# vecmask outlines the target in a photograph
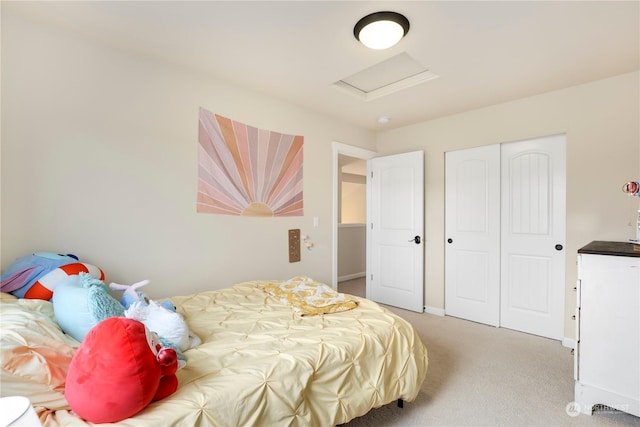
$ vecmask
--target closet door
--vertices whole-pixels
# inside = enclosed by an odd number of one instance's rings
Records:
[[[446,153],[446,174],[445,271],[445,314],[495,326],[499,326],[500,264],[500,145],[492,145]]]
[[[566,159],[564,134],[519,142],[502,144],[501,155],[502,173],[501,282],[501,326],[555,339],[562,339],[564,332],[565,258],[565,179]]]
[[[445,232],[445,314],[495,326],[505,327],[554,339],[562,339],[564,331],[565,265],[565,135],[557,135],[531,140],[475,148],[446,153]]]

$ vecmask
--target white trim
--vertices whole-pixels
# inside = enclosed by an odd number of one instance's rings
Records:
[[[424,312],[430,314],[439,316],[444,317],[445,315],[445,311],[444,309],[427,306],[424,307]]]
[[[338,160],[339,154],[343,154],[349,156],[366,160],[370,159],[376,156],[376,152],[334,141],[332,142],[333,158],[333,191],[332,200],[333,204],[332,209],[333,213],[332,224],[332,287],[337,290],[338,280],[338,247],[337,249],[338,241],[338,174],[339,170]]]
[[[570,338],[564,337],[562,341],[562,345],[565,347],[573,349],[577,348],[576,347],[576,340],[572,338]]]
[[[362,90],[352,85],[341,80],[334,83],[334,87],[346,92],[366,102],[415,86],[421,83],[435,79],[440,76],[428,70],[426,70],[417,74],[383,86],[368,92]]]
[[[359,278],[366,277],[366,272],[361,272],[357,273],[354,273],[346,275],[340,276],[338,278],[338,282],[340,282],[348,280],[358,279]]]

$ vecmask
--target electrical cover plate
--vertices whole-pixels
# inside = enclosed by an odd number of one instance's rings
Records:
[[[301,260],[300,249],[300,229],[293,229],[288,231],[288,235],[289,237],[288,241],[289,251],[289,263],[298,262]]]

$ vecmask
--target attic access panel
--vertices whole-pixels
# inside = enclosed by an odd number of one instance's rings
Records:
[[[343,90],[366,101],[372,100],[415,86],[419,84],[439,77],[404,52],[397,55],[334,83],[334,86]]]

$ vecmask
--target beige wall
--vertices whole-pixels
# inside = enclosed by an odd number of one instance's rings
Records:
[[[364,224],[340,224],[338,227],[338,242],[337,246],[338,252],[338,270],[337,272],[339,281],[352,279],[365,276],[366,268],[366,225]]]
[[[640,179],[640,73],[636,72],[612,78],[452,116],[382,133],[377,136],[377,151],[383,155],[418,150],[425,151],[425,231],[426,235],[425,262],[425,304],[430,307],[444,309],[444,152],[453,150],[513,141],[560,133],[567,134],[567,167],[566,306],[565,337],[574,338],[574,323],[569,319],[575,309],[576,253],[579,248],[593,240],[608,240],[625,241],[636,236],[634,228],[636,212],[640,207],[640,199],[626,196],[620,189],[626,181]]]
[[[341,186],[340,223],[345,224],[362,224],[366,223],[366,178],[365,176],[342,173],[340,181]]]
[[[127,284],[150,278],[149,294],[155,298],[223,287],[242,280],[265,278],[285,278],[302,273],[331,284],[332,212],[332,140],[372,149],[375,135],[266,96],[216,81],[183,69],[107,47],[79,36],[25,21],[2,10],[2,40],[1,257],[3,270],[16,258],[35,251],[71,252],[104,269],[108,280]],[[250,218],[196,213],[198,107],[201,107],[255,127],[304,136],[304,216],[288,218]],[[298,228],[314,240],[312,251],[303,250],[301,263],[288,263],[287,229]],[[313,227],[313,216],[319,217],[319,227]]]

